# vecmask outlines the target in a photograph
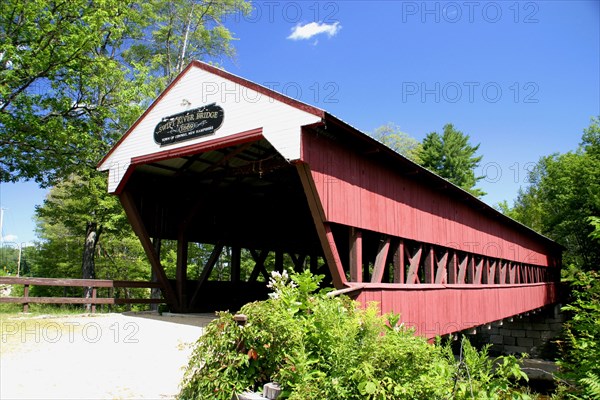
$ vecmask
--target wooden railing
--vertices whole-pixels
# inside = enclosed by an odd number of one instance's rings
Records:
[[[28,313],[29,303],[54,304],[80,304],[91,305],[91,312],[95,313],[97,304],[106,304],[110,305],[121,304],[155,304],[166,303],[165,299],[156,299],[148,298],[144,299],[97,297],[97,288],[161,288],[160,284],[156,282],[84,279],[42,278],[18,277],[0,277],[0,284],[9,285],[24,285],[23,297],[0,297],[0,303],[19,303],[23,304],[23,311]],[[41,286],[80,287],[92,287],[92,298],[76,297],[29,297],[29,289],[30,285]]]

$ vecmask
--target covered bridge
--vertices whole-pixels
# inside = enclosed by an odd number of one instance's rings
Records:
[[[377,300],[383,312],[393,311],[427,337],[459,331],[536,309],[556,301],[562,249],[556,243],[507,217],[455,185],[416,164],[326,112],[209,65],[197,61],[190,64],[155,101],[98,165],[100,170],[108,170],[108,190],[119,196],[127,215],[144,248],[170,309],[181,312],[239,307],[242,303],[265,297],[268,269],[282,269],[284,254],[299,269],[307,268],[326,275],[329,284],[364,303]],[[188,243],[214,244],[214,249],[196,279],[188,279]],[[168,277],[161,263],[158,243],[165,239],[177,241],[176,276]],[[230,249],[228,282],[210,280],[210,273],[224,248]],[[253,256],[252,273],[240,275],[242,248]],[[265,263],[269,253],[275,262]]]

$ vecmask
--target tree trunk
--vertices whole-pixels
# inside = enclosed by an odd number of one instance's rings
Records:
[[[102,229],[96,222],[87,222],[86,235],[84,245],[82,261],[82,279],[95,279],[95,251]],[[84,298],[92,298],[92,287],[85,287],[83,295]],[[86,304],[85,306],[88,313],[91,309],[91,304]]]

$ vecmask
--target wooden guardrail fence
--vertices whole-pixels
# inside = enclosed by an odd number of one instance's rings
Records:
[[[23,312],[28,312],[29,303],[56,304],[90,304],[92,314],[96,311],[96,304],[107,304],[111,305],[120,304],[155,304],[166,303],[165,299],[140,299],[97,297],[97,288],[161,288],[160,284],[156,282],[108,280],[86,279],[44,278],[17,277],[0,277],[0,284],[11,285],[24,285],[23,297],[0,297],[0,303],[23,303]],[[41,286],[84,287],[92,287],[92,298],[74,297],[29,297],[29,289],[30,285]]]

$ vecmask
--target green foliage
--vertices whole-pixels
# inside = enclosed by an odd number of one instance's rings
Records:
[[[454,390],[454,398],[459,399],[485,398],[490,399],[530,399],[529,393],[515,390],[514,383],[523,380],[528,382],[528,377],[521,369],[518,359],[514,356],[507,356],[491,359],[488,354],[489,345],[478,351],[463,337],[461,345],[461,362],[456,373],[459,378],[456,382]]]
[[[131,229],[116,196],[108,195],[106,188],[106,178],[96,173],[87,176],[73,175],[50,190],[43,204],[36,209],[37,234],[41,240],[35,253],[31,255],[31,276],[82,278],[82,254],[86,232],[86,225],[94,220],[97,224],[98,234],[102,239],[98,244],[93,254],[95,262],[95,277],[101,279],[130,280],[150,280],[150,267],[138,239]],[[31,293],[36,296],[82,296],[82,288],[76,288],[44,287],[32,286]],[[149,298],[149,289],[115,289],[115,293],[105,293],[103,288],[99,296],[136,297]]]
[[[497,359],[495,368],[485,352],[479,353],[465,342],[465,358],[457,363],[449,345],[431,344],[400,324],[398,315],[380,316],[375,304],[363,309],[346,297],[329,297],[325,291],[317,291],[322,278],[307,271],[301,274],[293,274],[290,282],[286,273],[274,273],[269,285],[274,291],[268,300],[245,305],[239,312],[247,316],[247,323],[239,327],[230,313],[221,313],[207,328],[196,344],[183,380],[179,399],[217,399],[230,400],[235,393],[260,389],[265,382],[276,381],[283,387],[282,398],[299,400],[322,399],[400,399],[453,398],[459,399],[484,398],[496,399],[529,398],[517,392],[513,382],[524,377],[514,357]]]
[[[483,156],[474,156],[479,148],[479,145],[472,146],[469,142],[470,137],[455,129],[452,124],[445,124],[442,136],[436,132],[429,133],[423,140],[421,149],[417,153],[418,158],[420,159],[421,165],[436,173],[456,185],[476,196],[481,197],[486,193],[474,186],[484,177],[474,175],[475,171]]]
[[[419,155],[422,146],[419,141],[407,134],[401,131],[399,126],[392,123],[388,123],[379,127],[372,133],[372,137],[411,160],[417,163],[421,162]]]
[[[224,16],[233,12],[248,12],[250,4],[242,0],[216,0],[208,2],[193,0],[153,0],[146,2],[111,0],[94,1],[76,0],[58,2],[50,0],[5,0],[0,3],[0,181],[15,181],[22,178],[35,180],[43,185],[52,185],[73,173],[81,173],[82,169],[91,168],[177,73],[193,59],[232,54],[233,35],[222,23]]]
[[[600,376],[594,373],[588,372],[586,377],[579,380],[579,381],[583,386],[584,394],[587,398],[594,399],[600,399]]]
[[[121,66],[114,52],[131,33],[129,28],[141,22],[141,17],[131,1],[109,0],[94,2],[75,0],[66,2],[5,0],[0,3],[0,181],[13,181],[21,178],[34,179],[43,184],[48,184],[87,165],[91,167],[108,148],[121,127],[132,122],[131,112],[118,112],[121,104],[139,100],[133,94],[137,92],[129,82],[127,70]],[[134,106],[136,115],[142,110]]]
[[[505,211],[508,215],[541,233],[555,240],[566,248],[564,258],[565,264],[573,264],[585,270],[594,269],[600,264],[600,249],[594,229],[598,229],[598,218],[600,211],[600,118],[594,118],[588,128],[584,132],[578,151],[542,157],[529,175],[529,186],[520,192],[512,208]]]
[[[560,344],[561,356],[558,362],[561,370],[560,377],[573,386],[562,386],[561,395],[565,398],[590,399],[598,399],[600,368],[598,361],[600,357],[600,273],[596,271],[583,272],[573,269],[568,281],[573,289],[572,301],[562,309],[571,313],[573,317],[564,326],[563,340]]]

